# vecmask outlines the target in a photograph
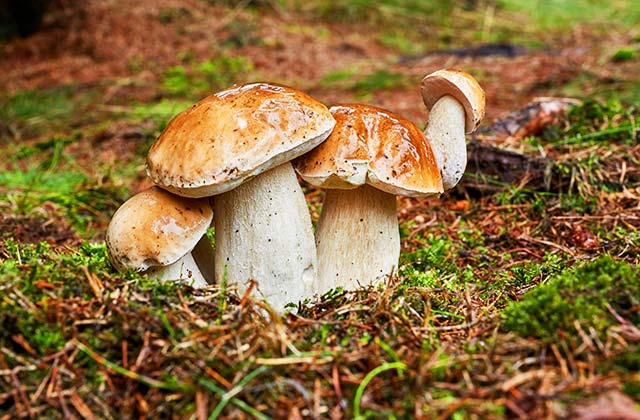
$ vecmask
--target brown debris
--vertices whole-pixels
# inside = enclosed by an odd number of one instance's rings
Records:
[[[20,216],[0,215],[0,237],[2,240],[11,239],[19,243],[26,243],[37,244],[42,242],[46,242],[55,247],[70,246],[78,246],[83,240],[72,228],[65,219],[59,216],[52,216],[48,218],[44,218],[40,216]]]
[[[502,186],[496,186],[495,181],[504,184],[516,185],[520,188],[545,191],[558,190],[561,186],[558,172],[555,167],[556,162],[548,158],[534,157],[493,146],[473,139],[468,145],[469,158],[465,175],[461,181],[461,186],[483,192],[488,192],[500,190]]]
[[[602,395],[596,399],[587,403],[582,402],[573,408],[572,418],[576,420],[640,420],[640,412],[633,400],[621,392],[613,390]]]
[[[569,109],[574,106],[579,105],[582,101],[572,98],[566,98],[544,97],[535,99],[521,108],[495,120],[491,126],[486,126],[472,134],[472,138],[489,140],[493,143],[500,143],[506,141],[507,139],[522,140],[527,137],[539,135],[543,131],[546,126],[559,123]]]

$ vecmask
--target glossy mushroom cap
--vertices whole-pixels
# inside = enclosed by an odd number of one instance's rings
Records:
[[[439,99],[447,95],[453,96],[464,107],[465,113],[465,132],[470,133],[474,131],[484,116],[485,110],[485,95],[484,91],[473,77],[467,73],[459,70],[450,69],[448,70],[440,70],[428,75],[422,80],[421,91],[425,105],[430,110]]]
[[[166,266],[174,263],[191,251],[206,232],[212,221],[213,213],[208,200],[179,197],[157,187],[151,187],[130,198],[116,211],[107,229],[106,240],[109,258],[113,265],[120,271],[133,270],[141,272],[155,266]]]
[[[171,121],[151,148],[147,160],[147,171],[152,180],[161,187],[177,194],[190,197],[201,197],[219,194],[233,189],[246,180],[301,155],[314,148],[328,136],[336,122],[325,106],[299,90],[279,85],[263,83],[254,83],[228,89],[205,98],[190,108],[180,113]]]
[[[408,120],[383,109],[367,105],[350,104],[334,106],[329,109],[336,120],[336,126],[328,139],[315,149],[295,161],[294,165],[299,174],[308,182],[316,186],[326,188],[351,189],[366,183],[391,194],[417,197],[438,194],[443,191],[441,176],[429,144],[421,130]]]

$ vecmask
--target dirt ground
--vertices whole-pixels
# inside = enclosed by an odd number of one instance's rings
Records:
[[[71,2],[58,0],[45,17],[43,28],[34,35],[0,44],[0,89],[11,92],[71,84],[90,87],[107,86],[104,103],[119,103],[132,100],[150,101],[157,98],[156,86],[164,69],[180,63],[180,54],[187,51],[198,61],[214,57],[223,43],[234,43],[233,54],[249,57],[259,74],[270,81],[287,83],[306,90],[327,103],[353,101],[353,96],[340,90],[323,87],[321,80],[327,74],[349,68],[365,73],[382,69],[407,75],[414,81],[439,68],[456,67],[473,72],[487,92],[487,122],[527,103],[536,97],[561,94],[563,87],[582,75],[588,75],[592,86],[604,87],[623,83],[637,76],[636,63],[614,63],[609,60],[613,46],[624,44],[633,34],[597,35],[584,28],[575,28],[562,39],[547,39],[543,47],[534,49],[508,44],[482,49],[475,48],[433,51],[415,56],[401,55],[380,43],[372,32],[371,24],[364,22],[339,23],[306,21],[298,15],[267,5],[255,9],[225,7],[198,0],[142,0],[133,4],[120,0],[104,2]],[[424,121],[425,113],[416,85],[377,91],[367,102],[390,109],[416,121]]]

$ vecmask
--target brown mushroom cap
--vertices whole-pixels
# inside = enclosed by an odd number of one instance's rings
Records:
[[[440,70],[428,75],[422,80],[421,87],[421,91],[425,105],[430,110],[441,97],[448,95],[453,96],[457,101],[461,103],[465,110],[465,133],[473,132],[484,116],[485,110],[485,93],[474,77],[463,71],[452,69],[447,70]]]
[[[294,164],[297,171],[305,180],[314,185],[325,188],[351,189],[366,183],[391,194],[417,197],[438,194],[443,191],[441,176],[430,146],[421,130],[408,120],[383,109],[367,105],[350,104],[330,107],[330,110],[336,120],[336,126],[328,139],[315,149],[298,159]]]
[[[213,211],[207,199],[197,199],[180,197],[156,187],[151,187],[130,198],[116,211],[107,229],[106,240],[109,259],[117,269],[123,271],[127,270],[144,271],[153,266],[164,266],[172,264],[191,251],[206,232],[212,221]]]
[[[263,83],[254,83],[228,89],[205,98],[172,119],[149,151],[147,162],[147,171],[152,180],[161,187],[180,195],[192,197],[201,197],[219,194],[233,189],[248,179],[305,153],[315,147],[330,134],[335,121],[325,106],[299,90],[279,85]]]

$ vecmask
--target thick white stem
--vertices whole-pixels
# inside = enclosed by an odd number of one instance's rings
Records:
[[[216,244],[215,249],[215,276],[218,283],[226,279],[227,284],[237,284],[241,296],[247,288],[251,278],[257,282],[259,292],[275,310],[282,312],[287,303],[295,303],[313,295],[317,277],[317,259],[310,217],[305,198],[291,164],[286,163],[257,176],[233,190],[214,197],[214,204]]]
[[[202,274],[198,266],[190,253],[189,253],[174,263],[166,266],[155,266],[148,269],[144,272],[150,277],[162,281],[170,281],[182,279],[196,288],[204,287],[208,285],[207,281]]]
[[[351,291],[359,286],[368,286],[386,278],[397,266],[400,253],[400,244],[395,195],[389,194],[367,185],[351,190],[342,190],[336,189],[326,190],[326,195],[316,233],[319,267],[319,292],[324,293],[338,286]]]
[[[463,106],[451,96],[444,96],[437,101],[430,111],[425,134],[431,146],[443,180],[443,186],[445,190],[453,188],[463,176],[467,162],[467,155],[465,137],[465,112]]]

